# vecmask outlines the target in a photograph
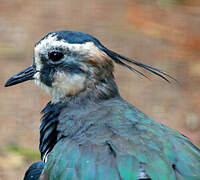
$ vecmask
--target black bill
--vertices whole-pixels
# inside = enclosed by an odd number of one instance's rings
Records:
[[[13,76],[6,82],[5,87],[11,86],[25,81],[34,79],[33,77],[35,73],[33,66],[32,65],[30,66],[24,70],[17,74]]]

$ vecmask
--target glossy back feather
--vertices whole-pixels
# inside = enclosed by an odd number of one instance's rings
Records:
[[[106,180],[126,180],[149,179],[167,180],[184,179],[198,180],[200,176],[200,150],[192,144],[188,139],[177,132],[165,126],[155,122],[131,105],[120,98],[115,98],[96,104],[88,104],[88,106],[77,109],[78,105],[62,109],[58,119],[59,119],[57,127],[58,136],[63,138],[58,141],[48,156],[48,160],[41,178],[52,179],[63,179]]]

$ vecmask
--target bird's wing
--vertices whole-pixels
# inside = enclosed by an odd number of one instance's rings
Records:
[[[39,180],[39,178],[45,165],[45,163],[40,161],[38,162],[37,162],[31,165],[27,170],[24,177],[24,180]]]
[[[86,121],[79,121],[71,126],[72,129],[77,124],[82,124],[82,130],[77,131],[77,135],[72,137],[68,134],[65,138],[61,139],[54,147],[48,158],[42,177],[59,180],[72,179],[76,180],[80,179],[89,180],[118,180],[132,180],[148,178],[155,180],[166,180],[185,179],[196,180],[200,179],[200,151],[185,137],[179,133],[165,126],[155,122],[131,105],[125,102],[117,100],[111,103],[104,104],[103,106],[87,115]],[[68,121],[67,123],[74,123],[74,118],[72,122]]]

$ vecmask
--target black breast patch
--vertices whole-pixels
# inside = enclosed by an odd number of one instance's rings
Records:
[[[41,113],[43,114],[41,121],[40,130],[40,142],[39,149],[41,154],[41,158],[42,160],[44,159],[44,155],[46,155],[52,150],[54,146],[57,142],[57,138],[58,132],[57,130],[58,118],[59,115],[63,106],[64,105],[55,104],[51,104],[50,101],[44,109],[43,109]]]

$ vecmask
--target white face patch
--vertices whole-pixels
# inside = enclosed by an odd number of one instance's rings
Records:
[[[41,60],[41,54],[46,57],[46,58],[48,62],[48,52],[52,51],[52,49],[56,49],[57,48],[65,50],[70,53],[73,58],[73,54],[80,57],[83,61],[85,60],[92,59],[96,59],[100,61],[105,58],[105,53],[98,48],[93,42],[88,42],[81,44],[70,44],[63,40],[57,40],[57,36],[55,34],[51,34],[37,44],[36,45],[34,50],[35,60],[36,71],[38,71],[34,76],[36,84],[43,88],[46,92],[52,96],[52,103],[56,103],[60,101],[63,97],[74,95],[85,89],[86,79],[86,75],[83,73],[80,74],[63,72],[56,72],[52,78],[54,80],[51,87],[48,86],[41,82],[40,77],[40,71],[44,66],[42,61]],[[67,53],[63,55],[67,58]]]
[[[76,94],[85,89],[85,87],[86,75],[82,74],[66,74],[63,72],[57,72],[54,76],[55,79],[53,84],[52,85],[52,86],[54,90],[52,92],[52,102],[57,102],[62,98],[66,96],[71,96]]]
[[[39,72],[37,72],[34,77],[35,79],[35,83],[45,90],[48,94],[50,94],[52,98],[51,102],[53,103],[57,103],[62,99],[65,97],[74,95],[80,92],[85,89],[85,87],[86,75],[82,74],[66,74],[63,72],[58,72],[54,74],[54,82],[52,83],[52,87],[50,87],[41,82],[39,76],[40,76]]]
[[[93,42],[88,42],[80,44],[72,44],[68,43],[63,40],[57,40],[57,36],[53,34],[47,37],[39,42],[36,46],[34,50],[35,62],[36,66],[36,70],[38,70],[38,71],[42,69],[43,65],[40,58],[40,54],[46,54],[46,59],[48,55],[48,54],[44,52],[48,52],[50,49],[54,48],[58,48],[67,49],[72,55],[75,54],[83,58],[81,59],[93,58],[97,58],[101,59],[102,56],[105,56],[105,53],[98,48]]]

